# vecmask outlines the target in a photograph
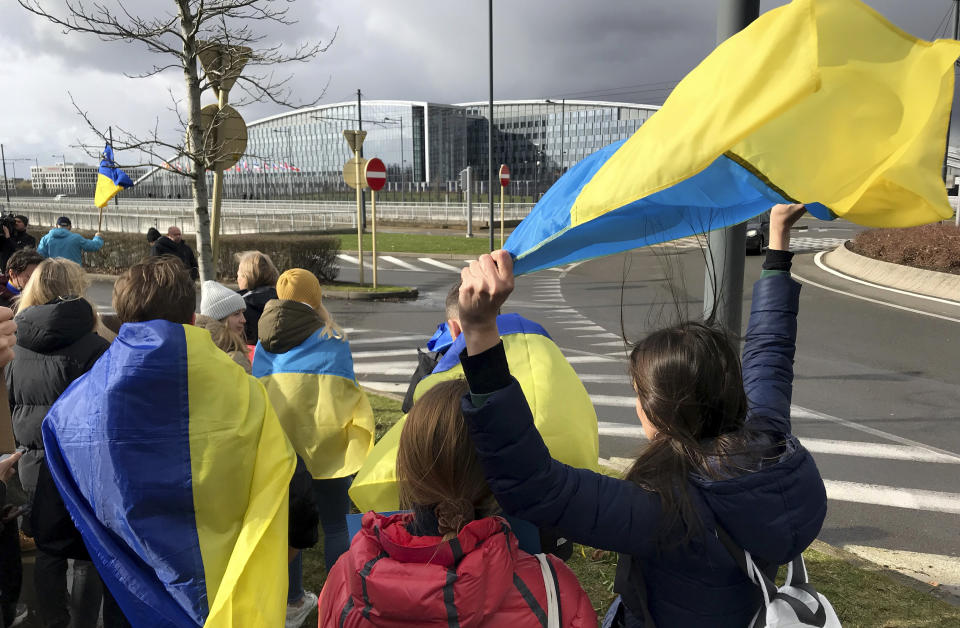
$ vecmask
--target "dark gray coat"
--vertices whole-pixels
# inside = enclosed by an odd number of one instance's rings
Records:
[[[109,346],[108,342],[93,332],[95,319],[91,304],[82,298],[29,307],[15,318],[18,328],[14,359],[5,370],[15,438],[18,444],[27,448],[18,465],[21,481],[28,494],[32,495],[36,486],[40,462],[44,457],[41,424],[52,405],[71,383],[90,368]]]

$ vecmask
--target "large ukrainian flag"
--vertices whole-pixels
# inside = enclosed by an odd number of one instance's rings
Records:
[[[553,457],[570,466],[596,470],[598,466],[598,430],[596,414],[587,392],[576,373],[543,327],[516,314],[498,315],[497,322],[511,373],[520,384],[534,417],[534,421]],[[362,512],[370,510],[384,512],[397,511],[400,507],[396,481],[396,458],[405,416],[389,430],[376,445],[352,484],[348,493]],[[465,346],[465,337],[460,334],[431,373],[419,383],[414,394],[415,401],[437,383],[465,376],[458,357]]]
[[[205,329],[159,321],[124,325],[113,344],[88,373],[74,382],[53,406],[42,427],[47,459],[53,478],[103,580],[134,627],[213,627],[282,626],[286,612],[288,531],[288,489],[296,458],[261,385],[214,345]]]
[[[628,140],[610,145],[574,166],[549,190],[504,245],[516,258],[514,270],[519,274],[661,242],[742,222],[780,202],[802,202],[818,218],[842,217],[866,226],[891,227],[920,225],[952,216],[941,174],[954,87],[954,63],[960,52],[960,41],[922,41],[902,31],[858,0],[795,0],[788,5],[771,10],[717,48],[679,83],[662,107]]]
[[[111,199],[123,189],[131,187],[135,184],[128,175],[118,167],[114,159],[114,153],[112,148],[108,143],[105,147],[99,169],[95,194],[95,206],[102,209],[108,204]]]
[[[366,396],[356,382],[349,344],[343,339],[325,336],[320,328],[299,345],[284,353],[271,353],[257,343],[251,373],[264,384],[282,426],[314,479],[328,479],[348,476],[359,470],[373,447],[375,424],[372,409]]]

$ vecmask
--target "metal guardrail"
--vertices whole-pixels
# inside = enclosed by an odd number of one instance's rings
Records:
[[[330,201],[259,201],[225,200],[222,211],[223,232],[230,234],[311,231],[356,228],[356,207],[354,202]],[[196,233],[192,202],[188,200],[148,199],[124,199],[119,206],[110,205],[103,213],[103,231],[143,233],[152,226],[163,231],[171,224],[179,226],[184,233]],[[27,215],[32,225],[53,225],[59,216],[69,216],[75,229],[97,229],[99,214],[87,200],[11,199],[5,211]],[[467,225],[467,207],[465,203],[377,203],[378,222],[411,222],[425,224],[442,224]],[[506,220],[523,220],[533,206],[528,203],[505,204],[504,215]],[[474,204],[473,224],[485,224],[487,206]],[[499,207],[494,218],[499,221]],[[368,221],[371,207],[367,204]]]

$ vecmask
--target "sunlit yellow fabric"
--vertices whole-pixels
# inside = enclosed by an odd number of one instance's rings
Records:
[[[196,526],[206,586],[209,611],[205,627],[281,626],[286,613],[288,536],[289,484],[296,464],[294,452],[260,383],[213,346],[208,331],[185,325],[189,390],[189,445]]]
[[[337,375],[287,372],[268,375],[261,378],[283,428],[314,478],[321,479],[345,477],[359,470],[373,447],[375,424],[372,409],[366,396],[354,381]]]
[[[904,33],[859,0],[798,0],[765,13],[746,29],[719,46],[676,87],[662,108],[610,157],[583,188],[570,209],[570,227],[576,227],[692,177],[726,153],[789,197],[803,203],[822,203],[835,214],[861,224],[873,226],[903,226],[927,223],[952,216],[940,174],[954,85],[954,62],[960,53],[960,41],[924,42]]]
[[[598,464],[598,440],[597,417],[586,390],[575,372],[552,340],[540,334],[519,333],[502,336],[510,371],[520,384],[534,417],[534,421],[553,457],[572,466],[596,470]],[[396,481],[396,458],[404,419],[389,430],[377,444],[356,477],[350,489],[350,496],[361,510],[391,511],[400,509]],[[446,371],[432,374],[422,380],[415,390],[415,401],[437,383],[464,376],[460,364]]]

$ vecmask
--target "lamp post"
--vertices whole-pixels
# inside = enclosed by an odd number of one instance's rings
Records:
[[[400,147],[401,169],[401,203],[403,203],[405,198],[404,181],[404,156],[403,133],[403,124],[402,115],[398,118],[384,117],[382,121],[395,122],[399,123],[400,131]]]

